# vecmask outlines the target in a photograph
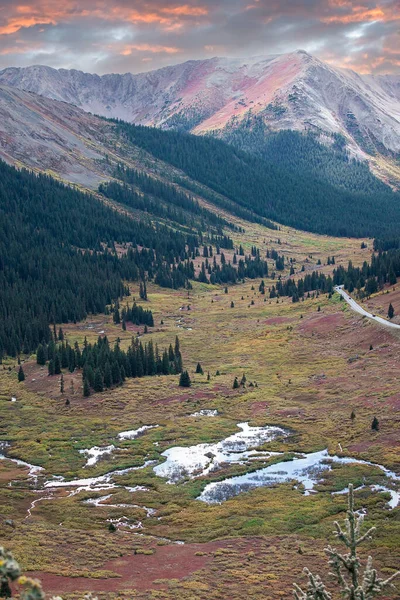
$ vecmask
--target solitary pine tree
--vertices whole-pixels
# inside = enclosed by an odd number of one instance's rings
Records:
[[[371,429],[375,431],[379,431],[379,421],[375,415],[371,424]]]
[[[183,371],[180,376],[179,385],[181,387],[191,387],[191,382],[189,374],[187,370],[185,371]]]
[[[198,361],[196,368],[196,374],[201,374],[203,375],[204,373],[200,363]]]
[[[388,313],[388,318],[391,319],[393,318],[395,313],[394,310],[394,309],[391,303],[389,304]]]
[[[399,570],[385,580],[378,577],[377,571],[373,567],[373,560],[370,555],[363,570],[360,559],[357,553],[358,546],[367,540],[371,540],[375,527],[370,528],[365,534],[361,534],[361,527],[363,523],[364,515],[355,511],[353,486],[349,483],[348,511],[344,529],[339,523],[335,521],[335,536],[348,548],[348,553],[342,554],[330,545],[325,549],[332,575],[335,579],[335,596],[329,591],[320,577],[311,573],[308,568],[304,569],[308,582],[307,590],[303,591],[298,585],[294,583],[294,596],[296,600],[345,600],[372,600],[388,588],[393,587],[392,581],[399,575]]]
[[[19,382],[23,382],[25,379],[25,375],[22,366],[19,367],[18,376],[18,380]]]
[[[233,385],[233,389],[237,389],[239,388],[239,384],[238,379],[239,378],[235,377]]]

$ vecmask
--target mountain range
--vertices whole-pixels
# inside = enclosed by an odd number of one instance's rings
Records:
[[[328,143],[339,133],[351,155],[361,159],[370,159],[377,169],[380,161],[376,157],[383,157],[387,165],[400,154],[400,75],[360,75],[350,70],[333,67],[301,50],[291,54],[241,59],[216,58],[205,60],[194,60],[142,74],[112,74],[100,76],[75,70],[55,69],[45,66],[34,66],[22,68],[7,68],[0,72],[0,83],[71,104],[97,115],[124,120],[132,123],[186,131],[198,134],[211,134],[226,138],[238,128],[252,128],[255,121],[261,121],[268,130],[282,130],[313,131]]]

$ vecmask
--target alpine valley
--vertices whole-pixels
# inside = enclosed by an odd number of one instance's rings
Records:
[[[294,581],[302,583],[304,567],[323,578],[309,576],[308,594],[296,588],[297,600],[399,598],[400,482],[400,81],[399,75],[360,75],[325,63],[303,51],[287,54],[243,59],[221,58],[191,61],[147,73],[98,75],[45,66],[9,67],[0,72],[0,543],[13,555],[0,548],[0,597],[42,600],[45,594],[66,600],[95,597],[102,599],[291,599]],[[345,517],[350,494],[348,533],[338,533],[339,542],[361,536],[359,526],[377,527],[377,536],[361,538],[365,551],[340,560],[336,550],[328,549],[331,570],[337,573],[339,559],[354,576],[351,588],[326,576],[325,546],[338,543],[332,523]],[[365,595],[349,595],[359,574],[364,573]],[[378,578],[370,563],[359,569],[370,553],[382,578]]]

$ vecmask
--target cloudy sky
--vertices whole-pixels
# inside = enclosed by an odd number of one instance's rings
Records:
[[[190,59],[209,58],[216,56],[254,56],[289,52],[302,48],[334,65],[353,68],[363,73],[400,73],[400,0],[361,0],[352,2],[345,0],[79,0],[0,0],[0,67],[43,64],[55,67],[74,68],[101,74],[111,72],[141,72]]]

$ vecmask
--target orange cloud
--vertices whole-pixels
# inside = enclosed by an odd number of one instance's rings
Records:
[[[154,8],[149,11],[145,4],[143,9],[120,5],[111,6],[104,0],[93,0],[87,3],[85,7],[81,6],[73,0],[68,0],[56,8],[51,0],[39,0],[34,6],[22,4],[9,10],[10,15],[0,23],[0,35],[15,33],[21,29],[39,24],[56,24],[63,21],[68,22],[81,18],[99,18],[109,21],[117,19],[135,24],[141,23],[148,24],[157,24],[173,30],[181,27],[181,19],[187,17],[205,17],[209,10],[205,7],[193,7],[188,4],[178,4],[174,6],[168,7],[162,5],[162,0],[158,0],[160,5],[155,4]]]
[[[162,13],[168,14],[176,16],[204,16],[208,15],[208,9],[205,7],[192,7],[188,5],[181,5],[183,6],[178,6],[170,8],[166,7],[161,9]]]
[[[156,53],[176,54],[180,52],[180,49],[175,47],[171,47],[159,45],[141,44],[129,44],[131,45],[126,45],[120,53],[120,55],[127,56],[131,55],[133,51]]]
[[[36,17],[32,16],[27,18],[12,18],[8,20],[7,24],[0,28],[0,35],[7,35],[15,33],[24,27],[30,27],[39,24],[43,25],[46,24],[51,24],[55,25],[57,21],[52,18],[48,17]]]
[[[378,21],[388,21],[400,19],[400,4],[398,9],[393,7],[377,6],[373,8],[368,8],[361,5],[354,5],[354,3],[343,0],[330,0],[329,5],[331,8],[350,9],[347,14],[334,15],[322,17],[321,21],[325,23],[340,23],[344,24],[365,22]]]

